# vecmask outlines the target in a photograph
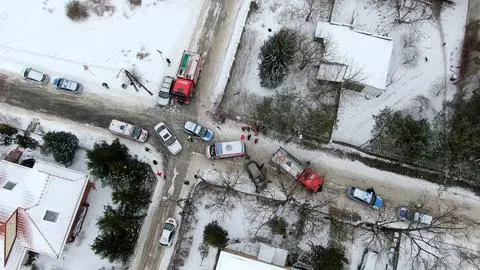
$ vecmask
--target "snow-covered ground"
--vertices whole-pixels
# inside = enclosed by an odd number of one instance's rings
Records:
[[[79,82],[84,85],[84,95],[97,100],[106,98],[118,103],[154,106],[158,87],[164,75],[174,75],[184,49],[188,49],[192,37],[195,33],[198,18],[202,10],[203,0],[143,0],[140,7],[132,8],[127,1],[109,1],[114,7],[114,13],[107,12],[101,17],[91,11],[88,19],[81,22],[74,22],[67,17],[65,7],[69,0],[54,0],[38,1],[20,0],[16,1],[0,0],[0,70],[18,76],[24,67],[33,67],[51,76],[51,80],[57,77],[65,77]],[[121,85],[126,82],[124,74],[119,74],[122,68],[129,70],[133,68],[137,71],[144,84],[155,96],[151,96],[142,89],[138,92],[131,86],[124,90]],[[106,89],[101,86],[104,81],[111,89]],[[167,65],[165,58],[171,59],[171,66]]]
[[[467,9],[468,0],[456,0],[454,5],[444,7],[439,20],[420,21],[411,25],[407,24],[394,26],[393,22],[395,9],[386,2],[375,2],[364,0],[354,0],[350,1],[336,1],[333,14],[336,21],[347,23],[352,21],[350,2],[356,1],[355,16],[355,25],[357,29],[381,35],[387,34],[393,41],[393,51],[389,71],[389,84],[386,89],[379,97],[366,99],[364,94],[346,90],[341,93],[337,122],[337,127],[333,133],[333,140],[346,142],[360,147],[369,141],[374,123],[373,115],[377,114],[386,107],[412,114],[414,117],[430,119],[439,111],[444,100],[450,100],[457,91],[457,85],[449,79],[459,73],[460,60]],[[419,52],[415,64],[403,64],[405,59],[402,55],[408,50],[413,48]],[[404,48],[404,35],[415,35],[415,40]]]

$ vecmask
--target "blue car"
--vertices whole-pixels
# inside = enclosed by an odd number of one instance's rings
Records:
[[[53,86],[58,89],[70,92],[77,94],[80,94],[82,89],[82,87],[80,83],[70,80],[63,78],[56,78],[53,82]]]
[[[213,136],[213,132],[209,129],[205,128],[198,124],[191,121],[187,121],[184,126],[184,130],[189,134],[198,137],[207,142],[212,140]]]
[[[370,207],[374,209],[379,209],[383,207],[383,199],[375,194],[373,190],[374,189],[367,189],[367,191],[366,191],[352,186],[348,188],[347,192],[347,196],[351,199],[355,201],[359,202]]]

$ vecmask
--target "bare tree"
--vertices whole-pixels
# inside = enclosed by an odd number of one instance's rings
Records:
[[[407,33],[403,33],[401,37],[403,48],[415,47],[417,42],[418,42],[419,37],[416,31],[408,31]]]
[[[402,57],[403,63],[405,65],[415,66],[417,64],[418,60],[419,52],[417,47],[408,47],[410,48],[406,48],[402,53]]]
[[[428,3],[420,0],[396,0],[395,4],[396,14],[395,22],[398,24],[413,24],[417,22],[428,20],[432,19],[433,17],[431,10]]]
[[[305,20],[307,23],[310,19],[313,13],[319,6],[321,2],[317,0],[306,0],[306,2],[308,13],[305,19]]]
[[[420,224],[413,221],[407,222],[400,222],[395,213],[383,210],[379,211],[372,216],[373,220],[352,222],[348,220],[342,220],[337,217],[330,215],[327,219],[332,219],[338,222],[360,229],[360,236],[370,238],[367,248],[380,249],[387,248],[389,240],[388,236],[394,233],[401,233],[402,241],[402,247],[410,259],[411,265],[411,269],[420,269],[419,264],[426,269],[433,269],[436,267],[448,265],[449,261],[459,255],[463,256],[462,263],[467,264],[479,265],[480,262],[478,252],[467,252],[465,248],[461,246],[449,243],[449,239],[462,239],[462,241],[468,241],[472,232],[478,229],[479,224],[471,219],[460,215],[457,208],[447,204],[440,203],[431,223],[429,224]]]
[[[318,66],[324,57],[324,53],[326,52],[326,48],[324,43],[316,40],[312,37],[310,37],[304,34],[299,34],[298,36],[296,52],[295,60],[297,64],[297,69],[301,71],[305,69],[309,64],[316,65]]]
[[[225,171],[219,172],[217,171],[216,179],[217,185],[211,185],[211,188],[215,197],[213,203],[205,205],[209,208],[219,213],[224,216],[234,207],[235,199],[238,198],[238,192],[235,188],[241,183],[240,178],[242,174],[240,169],[236,168],[232,168],[228,167]]]

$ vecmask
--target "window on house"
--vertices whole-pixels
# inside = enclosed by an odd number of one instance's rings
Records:
[[[9,190],[13,190],[13,189],[16,185],[16,183],[8,181],[3,187],[5,189]]]
[[[56,222],[58,217],[59,213],[53,211],[49,211],[47,210],[43,219],[47,221],[54,222]]]

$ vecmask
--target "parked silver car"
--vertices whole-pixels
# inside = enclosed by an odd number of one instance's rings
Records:
[[[156,100],[157,104],[161,106],[166,106],[170,104],[171,96],[171,88],[174,81],[174,78],[173,78],[169,76],[165,76],[163,79],[162,83],[160,86],[159,92]]]
[[[25,68],[22,72],[22,75],[26,80],[41,84],[43,84],[43,85],[47,84],[49,80],[49,76],[41,72],[30,67],[29,68]]]

